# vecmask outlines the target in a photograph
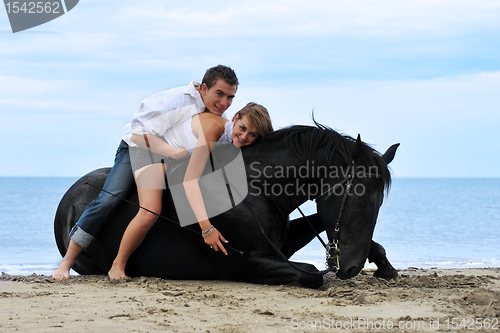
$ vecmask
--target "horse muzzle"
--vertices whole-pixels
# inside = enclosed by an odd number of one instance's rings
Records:
[[[337,277],[343,280],[349,279],[355,276],[361,271],[362,267],[354,266],[352,266],[345,270],[339,270],[336,274]]]

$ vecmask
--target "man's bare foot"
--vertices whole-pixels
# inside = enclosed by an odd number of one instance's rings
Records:
[[[60,264],[52,276],[55,280],[65,280],[69,279],[70,275],[70,270],[73,264],[73,263],[68,260],[63,258],[62,262]]]
[[[77,256],[81,253],[83,249],[77,244],[72,240],[70,240],[67,251],[64,257],[56,270],[52,276],[55,280],[64,280],[69,279],[70,275],[70,271],[75,261]]]
[[[118,267],[118,265],[113,264],[113,265],[108,273],[108,276],[111,281],[120,279],[125,278],[127,277],[123,268]]]

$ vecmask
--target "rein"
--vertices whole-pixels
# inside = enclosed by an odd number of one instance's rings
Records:
[[[101,187],[92,184],[88,182],[83,183],[85,184],[95,188],[115,197],[123,201],[133,205],[148,212],[173,224],[180,227],[179,223],[175,221],[160,214],[158,214],[134,202],[121,197],[104,189]],[[229,245],[225,245],[225,247],[241,255],[244,255],[244,252],[237,249]],[[199,236],[199,232],[189,228],[184,228]]]
[[[354,179],[354,170],[353,173],[348,175],[339,183],[332,188],[316,197],[315,201],[325,196],[329,197],[332,193],[331,192],[335,190],[336,186],[341,186],[345,184],[344,192],[338,216],[335,222],[334,231],[332,238],[328,243],[325,243],[308,218],[299,207],[296,208],[307,222],[312,230],[316,233],[316,237],[324,247],[326,252],[326,267],[329,269],[319,272],[323,274],[329,271],[336,272],[340,271],[340,249],[338,246],[340,229],[342,220],[342,216],[345,209],[348,193],[352,186]],[[369,173],[364,176],[378,178],[378,175],[373,175]],[[293,265],[296,268],[302,271],[304,271]],[[293,263],[287,261],[291,264]],[[281,254],[280,250],[279,254]]]
[[[326,251],[326,263],[327,269],[321,271],[315,272],[306,271],[288,259],[266,234],[260,222],[256,216],[251,206],[246,199],[243,200],[249,209],[262,234],[266,240],[280,257],[297,270],[304,273],[314,275],[323,275],[331,271],[335,273],[339,271],[340,267],[340,250],[338,246],[338,241],[342,218],[346,203],[348,194],[354,179],[354,174],[349,174],[340,182],[324,193],[315,198],[317,200],[326,195],[328,198],[337,187],[345,185],[344,192],[338,216],[335,223],[333,236],[331,241],[326,244],[315,229],[312,224],[299,207],[297,209],[305,219],[314,232]],[[158,214],[136,203],[121,197],[89,182],[85,182],[85,184],[95,188],[157,216],[169,222],[179,226],[177,222],[160,214]],[[229,245],[224,246],[241,255],[245,253]],[[190,231],[198,235],[200,234],[194,230],[187,228]],[[229,186],[227,177],[225,177],[226,184]]]
[[[340,269],[340,250],[338,246],[338,239],[342,217],[347,199],[348,192],[352,185],[353,179],[353,175],[349,175],[331,189],[326,192],[319,195],[316,200],[326,195],[331,196],[330,192],[336,188],[336,186],[342,186],[346,183],[338,217],[337,217],[334,229],[334,233],[331,241],[327,245],[323,240],[315,229],[312,224],[299,207],[296,208],[302,215],[308,223],[311,228],[316,234],[316,236],[324,247],[326,251],[326,263],[327,269],[316,272],[312,272],[304,270],[294,263],[290,261],[272,241],[266,234],[261,224],[255,214],[250,204],[244,199],[245,203],[249,209],[254,219],[258,225],[263,235],[266,240],[280,257],[286,261],[290,265],[303,273],[315,275],[323,275],[331,271],[335,273]]]
[[[340,182],[324,193],[321,193],[316,199],[320,198],[326,195],[330,196],[332,191],[336,189],[337,186],[342,186],[345,184],[344,192],[339,213],[335,225],[332,240],[327,244],[322,240],[318,233],[314,228],[309,220],[297,206],[297,208],[313,230],[316,232],[316,236],[325,248],[326,252],[326,263],[327,269],[322,271],[314,272],[306,271],[288,259],[266,234],[259,220],[255,214],[251,206],[245,198],[243,201],[249,209],[262,234],[268,243],[280,257],[297,270],[307,274],[316,275],[323,275],[331,271],[335,273],[340,269],[340,250],[338,246],[338,240],[342,217],[347,199],[348,194],[353,182],[354,176],[354,161],[352,161],[353,169],[353,173],[348,175]],[[220,166],[214,155],[210,153],[210,158],[212,166],[212,170],[215,171],[215,165]],[[231,188],[223,167],[220,167],[224,177],[228,191]],[[241,195],[234,186],[233,190],[241,196]]]
[[[331,191],[335,189],[337,186],[341,186],[346,182],[346,188],[344,189],[344,193],[338,218],[337,218],[334,230],[334,238],[327,244],[325,244],[308,219],[298,207],[297,207],[312,229],[316,232],[316,236],[326,249],[326,259],[327,269],[322,271],[314,272],[307,271],[301,268],[297,265],[289,260],[267,235],[259,220],[245,197],[242,201],[246,204],[265,239],[277,254],[281,258],[294,268],[303,273],[314,275],[324,275],[330,271],[337,272],[340,268],[340,250],[338,247],[338,238],[341,221],[348,193],[353,181],[354,175],[350,174],[331,189],[325,193],[320,194],[316,199],[321,197],[327,194],[331,196]],[[223,174],[228,190],[231,189],[228,178],[223,167],[221,167],[213,154],[210,153],[210,158],[212,166],[212,170],[215,171],[215,165],[219,166]],[[237,194],[241,196],[236,187],[232,188]]]

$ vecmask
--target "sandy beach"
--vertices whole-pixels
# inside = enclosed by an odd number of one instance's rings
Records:
[[[0,332],[262,332],[305,332],[328,331],[361,332],[370,330],[408,332],[440,332],[500,331],[499,315],[500,309],[500,268],[489,269],[431,270],[411,269],[399,271],[399,278],[390,282],[373,277],[371,271],[364,271],[353,279],[342,281],[331,275],[325,276],[325,284],[319,289],[309,289],[289,285],[279,286],[259,285],[221,281],[177,281],[139,277],[111,283],[105,276],[72,276],[70,280],[60,282],[46,276],[12,276],[4,274],[0,277]]]

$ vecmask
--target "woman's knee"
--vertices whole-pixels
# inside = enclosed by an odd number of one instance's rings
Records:
[[[155,224],[158,219],[158,215],[160,214],[154,211],[147,211],[143,209],[140,209],[140,213],[139,211],[138,216],[141,225],[145,227],[150,227]]]

